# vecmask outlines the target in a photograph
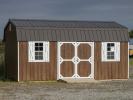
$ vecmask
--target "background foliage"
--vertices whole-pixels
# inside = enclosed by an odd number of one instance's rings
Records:
[[[133,31],[132,29],[129,33],[130,38],[133,38]]]

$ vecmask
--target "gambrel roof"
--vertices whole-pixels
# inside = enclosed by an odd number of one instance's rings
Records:
[[[116,41],[114,42],[121,41],[128,41],[129,39],[128,34],[128,30],[126,27],[115,22],[93,21],[72,21],[54,20],[34,20],[16,19],[10,19],[9,22],[10,23],[16,27],[16,33],[17,41]]]

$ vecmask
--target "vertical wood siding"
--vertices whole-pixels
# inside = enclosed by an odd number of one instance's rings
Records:
[[[69,61],[63,61],[60,68],[61,70],[61,75],[64,77],[72,77],[74,74],[74,66],[73,62]]]
[[[111,79],[127,79],[128,77],[128,43],[126,42],[121,42],[120,47],[120,62],[101,62],[101,42],[97,42],[95,43],[94,60],[94,69],[95,71],[94,76],[96,80],[100,80]]]
[[[44,80],[56,80],[57,78],[56,79],[57,73],[57,47],[56,42],[50,42],[50,62],[28,62],[28,42],[18,42],[20,43],[19,46],[19,59],[20,59],[19,63],[20,69],[19,67],[20,73],[20,81],[34,80],[35,82],[35,80],[39,81]]]
[[[18,70],[17,72],[18,68],[17,70],[18,67],[17,66],[18,61],[17,63],[17,41],[16,36],[15,32],[16,34],[15,28],[12,24],[11,29],[10,31],[10,27],[9,29],[10,25],[9,24],[5,30],[5,40],[6,38],[5,43],[5,63],[6,73],[6,77],[9,79],[16,80],[16,82],[18,77],[17,76],[18,72],[17,74]]]
[[[82,61],[80,62],[79,62],[77,66],[78,70],[78,75],[81,77],[88,77],[91,73],[91,66],[90,62],[86,61]]]
[[[19,48],[20,56],[19,54],[20,60],[19,64],[20,66],[20,81],[31,80],[56,80],[57,72],[57,47],[56,42],[50,42],[50,62],[28,62],[28,43],[26,42],[20,42]],[[101,42],[97,42],[95,43],[94,52],[94,77],[96,80],[115,79],[127,79],[128,77],[128,43],[126,42],[122,42],[120,46],[120,62],[101,62]],[[61,74],[64,76],[68,77],[69,75],[70,77],[73,75],[74,71],[74,66],[72,62],[67,61],[61,64],[63,65],[60,66],[63,66],[61,70]],[[85,62],[82,62],[78,64],[78,74],[83,77],[86,77],[88,73],[90,73],[90,64]],[[68,45],[62,46],[61,50],[62,54],[62,56],[65,58],[72,58],[74,51],[74,50],[73,46],[66,44]],[[86,58],[86,55],[90,55],[84,52],[81,56]],[[88,52],[86,51],[90,50],[84,47],[86,49],[81,51],[83,51]],[[64,51],[69,50],[66,52]],[[83,46],[82,44],[81,48]],[[79,50],[81,49],[80,47]],[[86,66],[88,66],[89,64],[89,67]],[[82,54],[78,54],[80,55]],[[83,55],[84,54],[85,54],[84,56]]]

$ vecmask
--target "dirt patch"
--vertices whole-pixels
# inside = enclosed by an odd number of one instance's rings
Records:
[[[121,81],[108,81],[97,83],[91,83],[73,84],[60,83],[54,82],[55,83],[37,82],[26,82],[22,83],[12,82],[0,82],[0,100],[132,100],[133,98],[133,80],[123,80]]]

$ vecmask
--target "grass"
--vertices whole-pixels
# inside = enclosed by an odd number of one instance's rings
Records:
[[[133,66],[133,57],[130,57],[129,64],[131,66]]]

